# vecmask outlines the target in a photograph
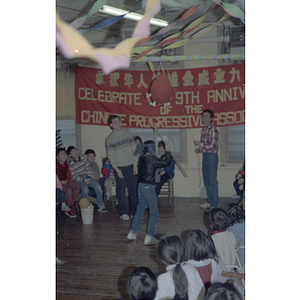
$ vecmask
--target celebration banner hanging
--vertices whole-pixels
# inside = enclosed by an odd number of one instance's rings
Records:
[[[181,69],[157,72],[124,70],[114,72],[105,76],[100,69],[83,67],[76,67],[75,73],[76,124],[107,125],[108,115],[117,114],[122,118],[123,127],[140,128],[150,128],[153,124],[158,128],[197,128],[202,127],[201,114],[205,109],[211,109],[215,112],[214,125],[218,127],[245,124],[245,64],[235,64],[214,67],[187,69]],[[171,90],[167,89],[170,84]],[[165,80],[164,75],[169,79]],[[157,98],[153,99],[154,94]]]

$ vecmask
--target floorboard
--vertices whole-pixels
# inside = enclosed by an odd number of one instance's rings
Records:
[[[69,299],[118,299],[129,300],[126,287],[127,280],[132,271],[139,266],[148,266],[156,275],[165,272],[165,267],[157,256],[155,246],[147,246],[143,244],[146,229],[148,214],[147,210],[137,232],[137,240],[130,242],[127,238],[130,221],[123,221],[119,219],[118,208],[114,198],[106,204],[109,213],[103,214],[95,210],[93,224],[87,225],[82,224],[80,211],[76,219],[72,219],[58,211],[57,216],[57,255],[61,260],[65,260],[66,264],[56,267],[56,296],[58,300]],[[155,230],[155,235],[158,239],[167,234],[177,234],[185,241],[187,234],[194,229],[199,229],[208,234],[212,233],[208,223],[208,214],[200,208],[201,200],[197,198],[175,198],[172,204],[168,204],[168,197],[158,197],[159,215]],[[219,198],[219,207],[225,207],[228,203],[237,201],[230,198]]]

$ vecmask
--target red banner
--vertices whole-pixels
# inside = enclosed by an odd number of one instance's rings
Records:
[[[124,127],[141,128],[150,128],[153,123],[158,128],[197,128],[202,127],[201,114],[205,109],[210,109],[215,112],[214,125],[218,127],[245,124],[245,64],[229,65],[203,68],[170,70],[164,72],[168,78],[173,90],[173,96],[170,101],[157,103],[155,107],[153,99],[145,97],[150,93],[151,84],[158,72],[122,70],[104,76],[100,69],[81,67],[77,67],[75,71],[76,124],[107,125],[108,116],[112,114],[118,114],[121,118]]]

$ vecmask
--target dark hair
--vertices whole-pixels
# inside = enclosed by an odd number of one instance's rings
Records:
[[[56,151],[56,158],[58,156],[61,151],[65,151],[66,152],[65,148],[57,148]]]
[[[226,208],[226,212],[230,221],[230,225],[232,225],[236,223],[240,223],[245,219],[245,215],[243,210],[239,205],[234,203],[229,203]]]
[[[109,116],[108,121],[108,123],[109,127],[111,123],[112,123],[113,119],[117,118],[121,120],[120,116],[115,114],[113,114]]]
[[[146,267],[137,267],[132,273],[129,278],[127,282],[127,287],[130,298],[130,299],[135,300],[153,300],[155,297],[158,287],[156,275],[148,268]]]
[[[134,139],[134,141],[138,141],[136,140],[140,141],[141,144],[142,142],[142,140],[140,136],[135,136]]]
[[[170,264],[176,264],[176,265],[173,271],[173,278],[175,290],[175,295],[174,299],[187,299],[188,295],[188,280],[186,275],[181,266],[181,262],[183,261],[185,251],[183,242],[179,236],[175,235],[169,235],[162,238],[159,243],[157,248],[157,252],[159,256],[165,263]]]
[[[218,231],[222,231],[227,229],[229,227],[230,223],[230,221],[226,213],[223,209],[219,208],[214,208],[210,211],[209,216],[209,221],[211,225],[212,225],[214,230]]]
[[[202,112],[202,117],[203,115],[203,114],[207,112],[208,113],[210,114],[210,118],[212,119],[211,122],[213,122],[214,116],[214,112],[211,110],[207,109]]]
[[[158,146],[159,147],[163,147],[165,150],[165,145],[164,141],[159,141]]]
[[[95,158],[96,156],[95,151],[92,149],[87,149],[84,154],[87,155],[92,154],[90,153],[94,154]]]
[[[242,296],[234,286],[233,284],[227,281],[226,283],[215,283],[209,288],[205,298],[205,300],[243,300]]]
[[[69,146],[67,149],[67,154],[69,155],[72,150],[77,148],[74,146]]]
[[[153,140],[148,140],[143,143],[145,145],[142,152],[144,154],[148,152],[151,153],[152,151],[152,154],[155,153],[155,144]],[[150,146],[145,146],[148,145]]]
[[[186,241],[185,256],[187,260],[190,259],[197,261],[200,261],[208,259],[213,259],[217,262],[219,262],[219,258],[216,251],[215,246],[211,238],[211,237],[205,235],[201,230],[195,229],[190,232],[188,236]]]

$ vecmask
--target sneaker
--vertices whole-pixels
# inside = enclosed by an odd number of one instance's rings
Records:
[[[63,261],[56,257],[56,265],[62,265],[66,263],[66,261]]]
[[[67,211],[67,212],[71,210],[71,208],[69,206],[68,207],[64,201],[61,206],[61,210],[63,211]]]
[[[208,203],[203,203],[205,204],[201,204],[200,207],[206,209],[210,208],[212,206]]]
[[[147,245],[154,245],[159,243],[159,240],[156,239],[152,236],[146,235],[144,240],[144,244]]]
[[[97,211],[99,211],[103,213],[109,212],[108,211],[104,206],[103,207],[99,207],[98,206]]]
[[[135,240],[137,238],[137,234],[132,234],[134,233],[129,232],[127,238],[127,239],[131,240]]]
[[[125,220],[130,220],[130,217],[126,214],[124,214],[120,216],[120,219]]]
[[[65,214],[71,218],[76,218],[77,217],[76,210],[71,208],[70,211],[66,212],[68,211],[65,211]]]

